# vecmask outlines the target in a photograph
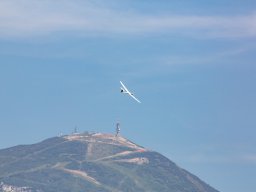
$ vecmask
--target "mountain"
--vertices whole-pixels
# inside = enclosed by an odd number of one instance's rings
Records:
[[[156,152],[148,150],[120,136],[116,137],[114,135],[98,133],[83,133],[51,138],[36,144],[28,145],[22,145],[0,150],[0,191],[5,192],[9,191],[18,192],[79,192],[83,191],[92,192],[182,192],[218,192],[189,172],[179,167],[174,163],[162,155]]]

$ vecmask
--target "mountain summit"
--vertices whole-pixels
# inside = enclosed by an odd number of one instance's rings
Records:
[[[27,192],[79,192],[83,191],[98,192],[123,192],[127,191],[132,192],[171,192],[218,192],[192,174],[181,168],[171,161],[157,152],[151,151],[139,146],[123,137],[99,133],[83,133],[51,138],[36,144],[16,146],[11,148],[0,150],[0,191]]]

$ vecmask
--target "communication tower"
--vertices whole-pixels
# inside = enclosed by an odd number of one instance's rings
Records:
[[[117,123],[116,126],[116,135],[114,136],[118,137],[120,133],[120,123]]]
[[[78,131],[78,129],[76,125],[72,134],[75,135],[79,134]]]

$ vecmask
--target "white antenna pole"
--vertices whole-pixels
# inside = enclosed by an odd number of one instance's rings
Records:
[[[119,136],[120,132],[120,123],[117,123],[116,126],[116,136],[115,134],[116,137]]]

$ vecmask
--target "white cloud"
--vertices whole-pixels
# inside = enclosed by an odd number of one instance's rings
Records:
[[[256,164],[256,154],[249,154],[242,156],[241,159],[246,162]]]
[[[223,37],[227,38],[234,37],[256,37],[256,14],[252,14],[239,16],[198,16],[192,15],[188,16],[176,15],[160,16],[146,15],[143,13],[137,13],[129,11],[121,12],[115,9],[107,7],[102,4],[95,4],[90,1],[69,1],[65,0],[59,1],[53,1],[47,0],[43,1],[33,0],[4,0],[0,2],[0,36],[5,37],[18,37],[44,35],[61,31],[65,32],[70,31],[76,32],[82,34],[95,34],[99,35],[114,34],[130,34],[130,35],[162,33],[175,33],[197,37]]]

